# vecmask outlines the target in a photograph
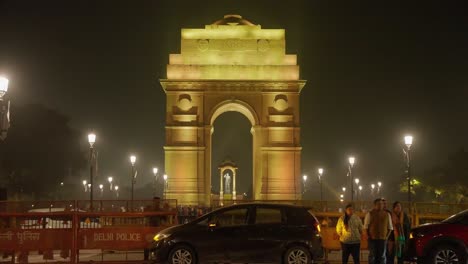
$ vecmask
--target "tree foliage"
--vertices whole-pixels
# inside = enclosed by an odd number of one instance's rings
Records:
[[[81,134],[70,127],[68,118],[54,110],[41,105],[29,105],[13,107],[11,117],[11,126],[6,140],[1,144],[0,163],[2,185],[6,186],[10,195],[21,193],[25,196],[32,195],[32,198],[52,198],[60,183],[66,177],[79,172],[86,164],[86,155],[80,145]]]
[[[452,154],[445,163],[425,171],[421,176],[412,177],[419,182],[416,184],[412,183],[412,192],[418,200],[433,201],[437,201],[453,203],[468,203],[468,151],[461,149]],[[407,192],[408,188],[407,181],[400,183],[400,192]]]

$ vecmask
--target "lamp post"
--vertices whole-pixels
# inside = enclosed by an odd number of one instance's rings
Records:
[[[87,192],[87,181],[85,180],[83,180],[82,183],[84,187],[84,191]]]
[[[90,145],[90,154],[89,158],[90,172],[90,177],[89,181],[90,187],[90,209],[92,212],[93,208],[93,177],[94,168],[93,163],[94,149],[94,145],[96,141],[96,136],[94,133],[90,133],[89,135],[88,133],[88,141]]]
[[[406,158],[407,175],[408,193],[408,205],[410,215],[411,213],[411,186],[411,148],[413,141],[413,137],[410,135],[408,135],[404,137],[404,141],[406,146],[406,150],[405,148],[404,151]]]
[[[113,189],[113,177],[108,177],[108,181],[110,185],[109,189],[110,187],[110,191],[114,190]]]
[[[308,177],[307,175],[303,175],[303,196],[305,194],[306,190],[306,185]]]
[[[359,182],[360,182],[359,178],[357,178],[353,181],[356,183],[356,199],[358,199],[357,194],[358,196],[358,190]]]
[[[157,175],[158,171],[158,169],[159,168],[155,167],[153,169],[154,180],[154,184],[153,197],[157,196],[156,195],[157,183],[158,179]]]
[[[134,191],[134,186],[136,182],[135,168],[136,156],[132,155],[130,156],[131,168],[131,211],[133,211]]]
[[[354,201],[354,195],[353,178],[353,174],[352,170],[355,163],[355,158],[352,156],[348,158],[349,164],[348,168],[351,182],[351,201]]]
[[[323,202],[323,196],[322,181],[323,172],[324,172],[323,168],[319,168],[318,171],[318,178],[320,186],[320,198],[322,204]]]
[[[116,197],[119,198],[119,187],[117,184],[114,188],[114,189],[116,193]]]
[[[378,188],[377,189],[377,193],[380,194],[380,190],[382,185],[382,182],[378,182],[377,184]]]
[[[166,174],[163,175],[164,183],[164,188],[163,192],[164,200],[165,200],[167,195],[168,179],[168,175]]]
[[[0,139],[3,140],[6,138],[8,129],[10,125],[9,122],[9,100],[5,99],[4,98],[4,97],[8,90],[9,81],[6,77],[0,76]]]
[[[102,184],[99,185],[100,193],[101,198],[103,195],[103,191],[104,185]]]
[[[374,196],[375,186],[375,184],[371,184],[371,192],[372,198]]]
[[[358,198],[359,196],[358,200],[361,199],[362,201],[362,193],[361,192],[363,188],[360,184],[358,188],[359,189],[358,196],[359,194]]]

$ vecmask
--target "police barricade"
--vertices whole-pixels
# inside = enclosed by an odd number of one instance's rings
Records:
[[[177,202],[173,201],[163,201],[162,206],[157,208],[150,206],[154,201],[144,201],[148,205],[142,210],[135,210],[131,212],[111,211],[104,210],[107,206],[101,206],[101,211],[86,211],[79,209],[80,202],[67,202],[67,208],[59,207],[59,202],[47,203],[48,207],[39,209],[38,201],[33,204],[4,202],[0,204],[0,251],[4,261],[11,259],[10,263],[49,263],[56,260],[61,263],[98,262],[136,262],[141,263],[143,259],[143,249],[147,248],[151,243],[155,234],[161,230],[177,223]],[[104,205],[107,202],[100,202]]]

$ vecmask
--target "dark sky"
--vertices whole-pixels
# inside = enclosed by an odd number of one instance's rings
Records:
[[[151,166],[163,167],[165,95],[157,80],[164,77],[169,53],[180,53],[180,28],[200,28],[230,13],[236,13],[265,28],[286,28],[287,52],[298,54],[302,78],[308,81],[301,95],[301,113],[303,160],[303,172],[313,176],[318,165],[325,166],[327,183],[335,190],[345,180],[347,155],[352,153],[357,157],[356,174],[367,184],[380,178],[388,187],[401,179],[403,159],[401,150],[403,134],[408,133],[415,135],[414,162],[416,174],[446,160],[449,154],[462,147],[468,148],[468,19],[462,1],[429,1],[416,5],[395,1],[354,2],[343,6],[343,1],[193,1],[42,1],[0,0],[0,73],[9,76],[12,104],[41,103],[68,115],[74,127],[83,131],[83,142],[87,131],[94,129],[98,135],[101,173],[114,175],[122,181],[128,172],[128,153],[137,153],[142,182],[150,179]],[[250,144],[219,144],[214,151],[221,156],[232,156],[245,169],[250,163],[242,153],[251,151]],[[235,129],[224,129],[222,138],[244,141]],[[231,118],[222,116],[219,121],[220,126],[228,124]],[[244,121],[241,130],[249,130]]]

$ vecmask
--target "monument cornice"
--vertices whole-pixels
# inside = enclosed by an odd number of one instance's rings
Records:
[[[174,91],[191,91],[195,92],[200,91],[206,92],[213,91],[226,91],[226,89],[233,91],[272,92],[276,92],[280,91],[283,92],[287,91],[294,92],[300,92],[306,83],[306,80],[287,80],[283,81],[279,80],[182,80],[160,79],[161,85],[166,93]]]

